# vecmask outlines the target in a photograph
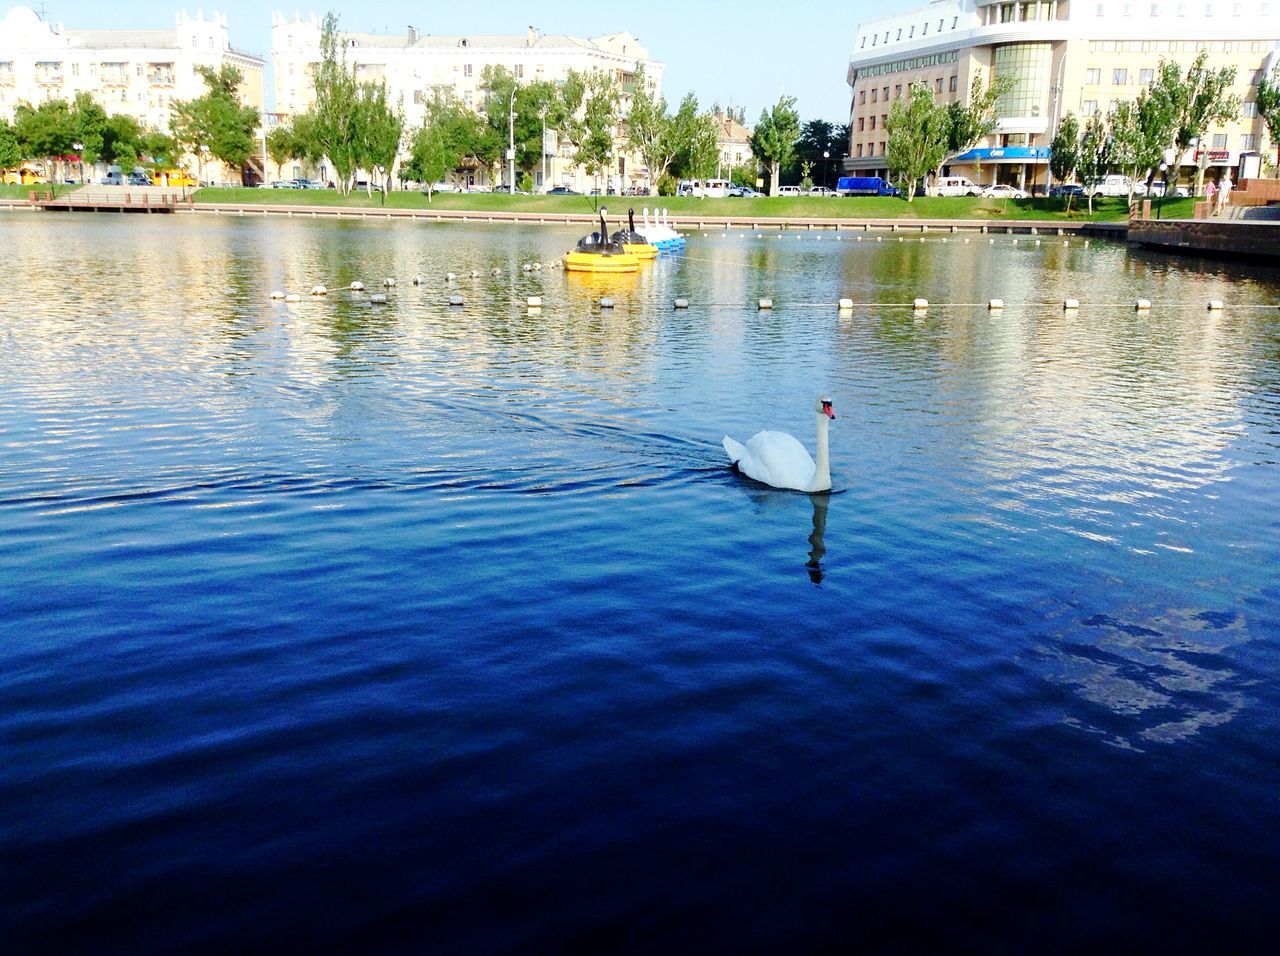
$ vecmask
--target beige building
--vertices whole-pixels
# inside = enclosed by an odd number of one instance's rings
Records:
[[[174,102],[202,96],[207,88],[195,69],[232,64],[244,74],[243,101],[263,110],[263,59],[235,50],[230,43],[227,17],[215,13],[209,18],[178,12],[172,30],[68,30],[45,22],[33,10],[22,6],[11,8],[0,23],[0,116],[11,121],[18,103],[36,104],[57,99],[71,101],[80,91],[91,94],[109,114],[128,114],[146,126],[168,131]],[[217,178],[213,162],[205,165],[207,178]],[[238,179],[239,170],[222,173],[223,178]],[[199,165],[193,157],[188,168],[194,173]]]
[[[1188,66],[1201,51],[1207,51],[1210,67],[1230,66],[1236,69],[1235,93],[1244,105],[1239,121],[1209,130],[1203,149],[1188,155],[1187,163],[1205,162],[1211,178],[1236,166],[1241,153],[1261,150],[1266,132],[1254,103],[1258,80],[1273,63],[1280,40],[1280,0],[1144,0],[1031,0],[1025,3],[994,0],[937,0],[929,5],[860,25],[846,76],[851,89],[850,146],[844,169],[851,175],[887,175],[885,122],[894,101],[907,94],[913,81],[925,82],[940,102],[965,101],[978,77],[988,87],[996,76],[1013,76],[1017,85],[997,105],[998,129],[986,142],[952,160],[946,171],[983,184],[1001,182],[1029,188],[1046,185],[1050,142],[1068,111],[1082,119],[1136,97],[1152,81],[1161,58]]]
[[[725,113],[716,113],[715,117],[717,124],[717,138],[719,153],[720,176],[737,167],[754,163],[754,155],[751,149],[750,142],[752,131],[736,121],[733,117]]]
[[[614,79],[623,96],[615,138],[624,135],[624,120],[640,69],[655,93],[659,90],[664,69],[635,38],[625,32],[589,38],[542,34],[532,27],[520,35],[433,36],[411,28],[404,34],[341,33],[341,45],[358,78],[370,82],[385,81],[392,101],[402,104],[408,131],[422,124],[428,103],[438,94],[450,94],[466,106],[481,112],[485,103],[481,77],[486,66],[505,66],[521,82],[540,80],[563,82],[571,70],[586,74],[603,72]],[[276,109],[283,119],[305,111],[315,101],[311,75],[320,59],[321,22],[316,15],[304,18],[274,13],[272,20],[272,50]],[[553,130],[549,130],[544,145],[544,168],[533,171],[537,190],[562,185],[584,191],[593,186],[583,170],[572,165],[570,146],[560,143]],[[616,156],[608,183],[618,189],[643,183],[647,171],[638,157],[623,151]],[[467,175],[471,185],[483,186],[489,182],[487,171],[477,170]]]

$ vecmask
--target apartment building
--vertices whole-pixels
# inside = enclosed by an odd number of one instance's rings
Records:
[[[997,105],[998,127],[986,142],[953,160],[946,171],[984,183],[1004,182],[1028,189],[1047,182],[1050,143],[1063,116],[1070,112],[1082,119],[1136,97],[1152,81],[1161,58],[1188,66],[1201,51],[1208,51],[1208,66],[1236,68],[1235,92],[1244,105],[1239,121],[1209,131],[1207,143],[1188,157],[1189,164],[1204,159],[1213,177],[1237,164],[1240,153],[1260,150],[1266,132],[1254,103],[1258,81],[1276,60],[1280,39],[1280,0],[1026,0],[936,0],[928,5],[860,25],[846,75],[851,90],[849,155],[842,165],[851,175],[887,175],[885,123],[894,101],[907,94],[913,81],[925,82],[940,102],[966,101],[976,78],[988,87],[998,76],[1013,76],[1016,85]]]
[[[427,106],[437,94],[449,94],[468,107],[481,111],[486,103],[481,78],[486,66],[505,66],[521,82],[540,80],[563,82],[571,70],[584,74],[605,73],[614,79],[622,96],[615,138],[625,136],[625,117],[640,69],[655,94],[660,88],[664,65],[651,59],[648,50],[626,31],[590,38],[543,34],[532,26],[521,35],[434,36],[409,27],[404,34],[340,33],[340,44],[358,79],[370,82],[385,81],[392,101],[402,104],[408,130],[422,124]],[[313,72],[320,59],[321,22],[317,16],[302,17],[273,14],[270,58],[273,65],[276,109],[283,119],[305,111],[314,102]],[[570,161],[571,149],[549,130],[544,144],[546,176],[538,168],[533,176],[538,189],[560,184],[583,191],[595,185]],[[619,189],[643,183],[647,172],[640,158],[623,149],[615,157],[608,183]],[[468,176],[474,186],[486,184],[485,170],[476,170]]]

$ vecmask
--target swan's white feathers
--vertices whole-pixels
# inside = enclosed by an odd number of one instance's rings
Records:
[[[777,488],[800,490],[810,490],[816,471],[815,463],[803,445],[790,434],[773,431],[761,431],[752,437],[745,446],[726,436],[722,442],[731,461],[736,463],[740,471],[753,479]]]

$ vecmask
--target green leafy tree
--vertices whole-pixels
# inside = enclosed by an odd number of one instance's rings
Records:
[[[62,162],[61,158],[73,152],[77,131],[72,111],[66,100],[51,100],[34,107],[26,103],[19,103],[14,114],[14,129],[20,150],[26,158],[40,160],[44,165],[52,183],[60,178],[55,169]]]
[[[533,172],[543,161],[543,129],[555,131],[564,121],[564,106],[554,82],[540,80],[522,84],[508,68],[499,65],[484,67],[481,73],[481,88],[485,95],[484,111],[492,143],[491,151],[496,159],[504,154],[510,136],[514,142],[516,168],[523,172]]]
[[[102,159],[108,163],[118,164],[123,168],[131,168],[137,164],[143,152],[142,143],[143,129],[136,119],[126,114],[114,114],[108,118],[102,136]]]
[[[946,154],[933,171],[935,180],[939,178],[946,160],[964,153],[973,148],[997,130],[999,103],[1017,84],[1015,77],[1003,75],[997,77],[990,87],[986,87],[980,76],[974,79],[967,103],[956,101],[946,105],[947,137],[947,147]]]
[[[781,169],[791,162],[800,132],[800,119],[795,107],[796,98],[783,95],[771,109],[763,110],[750,141],[752,152],[769,170],[771,195],[777,194]]]
[[[592,75],[588,80],[582,109],[581,134],[575,155],[576,164],[582,166],[591,177],[602,176],[609,167],[614,143],[613,131],[618,101],[618,94],[610,77],[602,73]]]
[[[104,155],[104,147],[109,119],[105,110],[89,93],[81,91],[75,95],[71,105],[70,121],[76,142],[82,144],[79,154],[83,163],[92,165],[102,159],[109,163],[117,162],[113,155]]]
[[[691,178],[695,175],[692,170],[692,149],[694,141],[698,135],[701,123],[701,115],[697,98],[693,92],[688,92],[682,99],[677,111],[671,119],[670,134],[673,157],[669,169],[676,178]]]
[[[1258,116],[1262,119],[1272,144],[1277,150],[1277,164],[1280,165],[1280,65],[1276,65],[1269,75],[1263,77],[1257,86],[1256,103]]]
[[[650,188],[666,173],[676,155],[673,119],[669,114],[665,97],[654,97],[642,70],[637,73],[636,86],[628,116],[628,137],[631,145],[639,154],[647,167],[647,183]]]
[[[460,153],[451,148],[442,125],[428,122],[415,131],[410,143],[410,155],[402,170],[425,187],[429,203],[432,198],[435,184],[443,179],[452,170],[456,168],[460,160]]]
[[[241,103],[239,91],[244,75],[229,63],[216,69],[204,66],[195,68],[206,84],[207,92],[199,98],[175,103],[171,125],[174,136],[184,148],[203,157],[205,150],[231,168],[240,170],[251,155],[257,153],[256,132],[259,121],[258,109]]]
[[[946,108],[935,104],[932,90],[922,82],[912,83],[907,97],[895,100],[885,123],[888,136],[886,161],[891,174],[902,183],[908,202],[913,201],[919,183],[930,173],[937,169],[946,155],[949,147],[950,122]]]
[[[177,167],[181,159],[181,151],[174,137],[156,128],[148,127],[143,130],[138,142],[142,154],[149,158],[152,164],[158,167]]]
[[[719,144],[718,139],[719,123],[714,114],[707,113],[700,116],[692,129],[692,133],[688,146],[689,172],[692,177],[705,180],[715,175],[719,161]],[[705,190],[702,195],[705,199]]]
[[[360,107],[357,118],[357,128],[361,143],[359,154],[359,163],[379,179],[383,204],[385,202],[402,136],[404,123],[402,112],[398,106],[393,108],[389,102],[385,82],[378,84],[365,84],[361,91]],[[372,177],[368,182],[367,191],[372,195]]]
[[[1076,172],[1080,153],[1080,125],[1073,113],[1068,112],[1062,120],[1051,142],[1049,163],[1051,175],[1056,182],[1063,183],[1068,182]],[[1067,195],[1067,208],[1070,209],[1073,196]]]
[[[844,151],[847,137],[840,137],[841,127],[821,119],[815,119],[803,123],[795,149],[795,160],[801,164],[808,163],[811,171],[816,168],[824,177],[823,185],[830,185],[825,179],[831,165],[831,159],[839,157]]]
[[[1202,51],[1183,75],[1180,65],[1162,59],[1150,91],[1159,112],[1169,117],[1172,140],[1165,145],[1173,148],[1175,157],[1167,184],[1170,191],[1175,187],[1186,155],[1193,147],[1200,146],[1202,158],[1197,167],[1195,191],[1198,195],[1202,187],[1207,153],[1203,148],[1203,142],[1210,125],[1232,122],[1240,112],[1240,99],[1229,92],[1234,82],[1236,71],[1234,67],[1209,68],[1206,64],[1208,52]]]
[[[1130,184],[1128,199],[1132,203],[1136,183],[1145,179],[1149,183],[1161,161],[1168,141],[1169,126],[1162,123],[1158,103],[1144,90],[1137,100],[1118,103],[1110,118],[1113,146],[1111,163],[1128,178]]]
[[[1105,174],[1112,162],[1112,138],[1106,117],[1099,112],[1090,117],[1082,132],[1079,146],[1077,167],[1086,187],[1089,213],[1093,213],[1093,196],[1089,189],[1090,183]]]
[[[300,145],[295,136],[291,125],[283,123],[270,128],[266,136],[266,146],[268,155],[279,171],[289,161],[300,157],[305,147]]]
[[[343,195],[350,195],[359,161],[360,140],[357,129],[361,107],[359,85],[339,45],[337,31],[338,18],[330,11],[324,18],[321,35],[321,59],[314,72],[315,103],[307,113],[304,122],[309,140],[308,151],[327,157],[333,170],[337,187]]]
[[[8,169],[18,167],[24,158],[17,134],[13,126],[6,120],[0,117],[0,169]]]

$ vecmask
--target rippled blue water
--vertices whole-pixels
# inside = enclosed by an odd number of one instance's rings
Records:
[[[9,952],[373,951],[432,952],[735,949],[1054,951],[1248,948],[1274,935],[1280,871],[1280,695],[1277,691],[1280,530],[1280,281],[1269,271],[1171,260],[1100,242],[696,234],[684,255],[607,286],[544,268],[575,236],[558,228],[161,217],[12,216],[0,223],[8,270],[0,292],[0,934]],[[719,438],[775,427],[813,443],[813,398],[831,393],[834,494],[813,497],[756,487],[726,469]],[[286,307],[267,294],[398,277],[385,309],[344,292]],[[934,303],[925,315],[900,306],[919,295]],[[844,294],[860,304],[843,317],[830,304]]]

